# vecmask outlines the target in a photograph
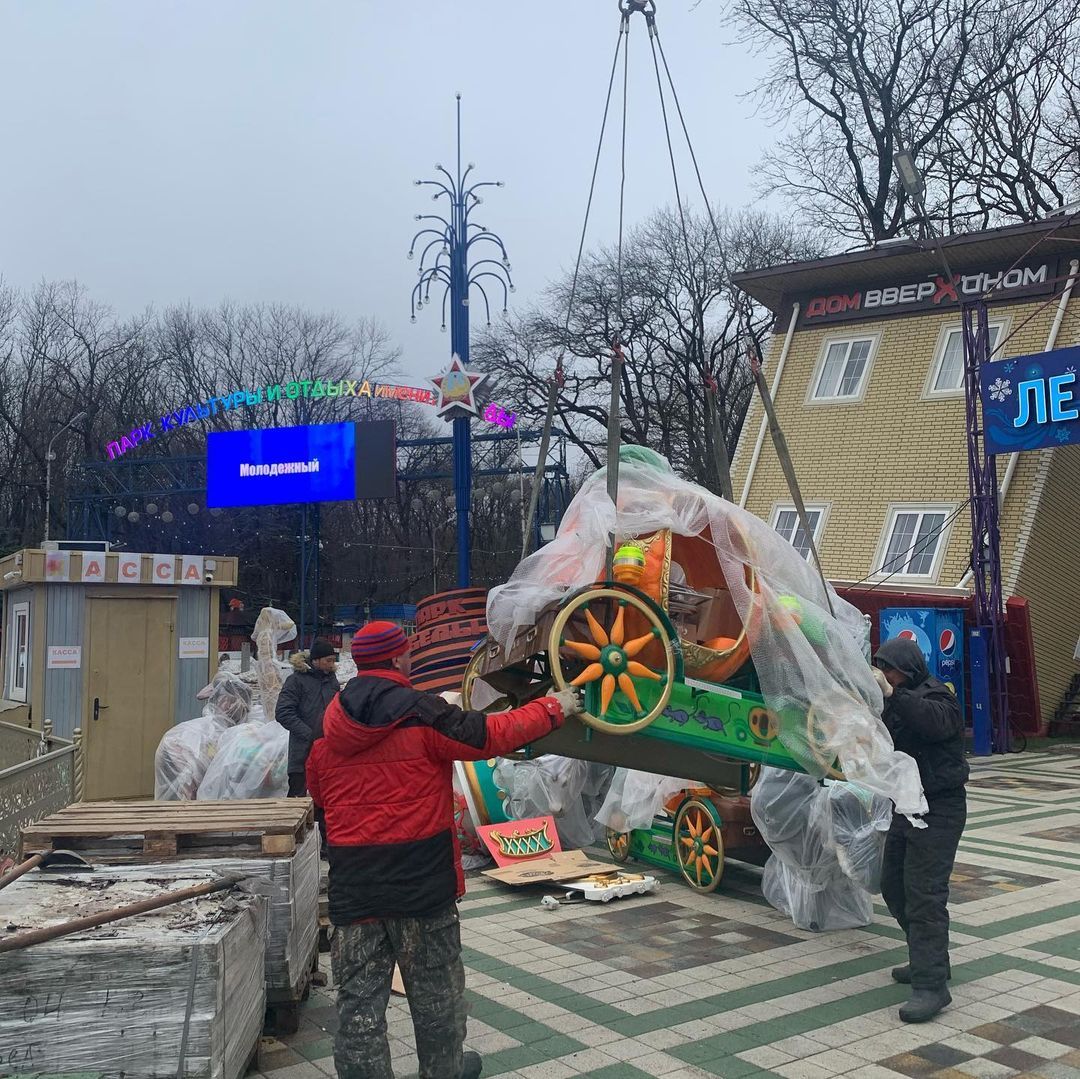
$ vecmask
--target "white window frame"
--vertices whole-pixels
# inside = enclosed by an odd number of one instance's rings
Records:
[[[946,349],[952,334],[962,332],[962,323],[946,323],[940,328],[923,393],[923,398],[933,400],[963,397],[965,392],[963,378],[959,387],[952,389],[935,389],[944,362]],[[997,329],[996,345],[1008,337],[1010,319],[996,319],[988,323],[990,330]],[[992,352],[992,358],[997,359],[1003,358],[1001,354]]]
[[[28,700],[30,680],[30,656],[32,648],[32,632],[29,600],[11,604],[8,625],[8,630],[10,637],[10,644],[8,656],[10,674],[8,680],[8,699],[24,703]],[[20,673],[20,657],[18,623],[25,618],[25,646],[22,651],[23,665],[21,669],[23,673],[23,685],[18,685],[18,677]]]
[[[952,516],[957,510],[957,503],[890,503],[872,566],[871,578],[936,584],[951,538],[951,531],[956,518]],[[930,571],[926,573],[916,573],[888,570],[884,564],[898,515],[914,513],[919,515],[915,533],[917,537],[922,515],[929,513],[943,513],[946,522],[939,536]],[[908,563],[913,550],[909,549]]]
[[[817,512],[818,518],[813,530],[812,540],[820,556],[821,548],[821,537],[824,530],[831,504],[827,503],[803,503],[808,514]],[[797,513],[794,504],[778,502],[773,505],[770,516],[770,526],[797,551],[790,539],[779,533],[778,524],[779,516],[784,512]],[[809,550],[804,557],[807,562],[812,562],[812,557]],[[800,526],[796,517],[796,524],[792,531],[792,537]]]
[[[864,399],[881,339],[881,331],[856,333],[828,337],[824,341],[807,390],[806,404],[814,406],[820,405],[827,406],[859,403]],[[857,390],[854,394],[840,396],[818,397],[816,393],[824,372],[826,361],[830,350],[834,345],[843,344],[849,345],[861,341],[870,341],[870,346],[865,365]]]

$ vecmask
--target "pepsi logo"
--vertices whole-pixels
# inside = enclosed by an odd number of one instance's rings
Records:
[[[956,646],[956,633],[951,629],[946,628],[941,631],[939,639],[939,650],[941,654],[947,656],[952,654]]]
[[[897,635],[898,639],[917,641],[916,635],[913,629],[908,628],[900,631]]]

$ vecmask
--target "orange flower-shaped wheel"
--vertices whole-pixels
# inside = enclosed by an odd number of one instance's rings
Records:
[[[549,642],[549,660],[556,687],[598,687],[598,708],[582,712],[582,719],[591,726],[606,733],[629,734],[647,727],[667,706],[676,669],[675,658],[670,637],[662,621],[647,603],[631,593],[611,588],[595,588],[578,594],[561,609],[552,627]],[[654,670],[634,658],[652,641],[659,641],[664,645],[665,663],[663,671]],[[651,624],[649,633],[625,641],[625,616],[627,607],[633,608]],[[579,614],[583,616],[591,641],[570,640],[564,635],[568,625]],[[650,708],[643,707],[638,688],[647,682],[660,685],[659,698]],[[571,679],[567,679],[563,669],[563,654],[588,664]],[[616,612],[608,628],[601,624],[592,610],[615,606]],[[620,705],[615,715],[626,714],[628,704],[631,714],[628,719],[608,718],[614,701]]]
[[[701,892],[712,892],[719,884],[724,869],[724,850],[720,824],[713,809],[703,800],[692,798],[683,803],[676,816],[674,827],[674,841],[677,860],[684,879],[695,890]]]
[[[631,838],[630,833],[616,831],[609,828],[606,831],[606,844],[611,855],[617,863],[626,863],[629,859]]]

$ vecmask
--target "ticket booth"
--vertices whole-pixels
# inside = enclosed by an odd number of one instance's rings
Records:
[[[219,589],[236,585],[238,561],[234,557],[67,550],[25,549],[0,560],[0,591],[4,595],[0,660],[0,698],[13,704],[36,730],[48,719],[56,735],[71,739],[78,727],[83,737],[85,796],[88,800],[154,796],[154,753],[163,733],[175,723],[199,713],[196,695],[214,673],[218,654]]]

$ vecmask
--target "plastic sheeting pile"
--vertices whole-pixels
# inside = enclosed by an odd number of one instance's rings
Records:
[[[543,755],[532,760],[518,761],[500,759],[494,770],[494,778],[499,788],[507,793],[505,808],[508,817],[517,820],[545,816],[553,816],[563,848],[578,848],[590,846],[599,838],[597,826],[592,822],[610,784],[613,768],[606,766],[554,755]]]
[[[190,800],[196,798],[200,785],[225,733],[249,718],[252,705],[252,691],[241,679],[227,671],[219,671],[211,682],[198,696],[207,701],[200,716],[177,725],[165,733],[155,753],[155,798],[159,800]]]
[[[762,883],[763,895],[773,907],[787,914],[799,928],[815,931],[860,927],[872,922],[873,894],[879,890],[883,846],[892,815],[888,800],[843,782],[820,784],[812,776],[765,767],[751,795],[751,809],[754,821],[773,852],[765,867]]]
[[[823,777],[837,757],[847,778],[896,802],[898,811],[910,816],[927,811],[915,761],[896,751],[881,720],[882,694],[865,659],[865,623],[861,613],[822,585],[815,569],[769,526],[745,510],[676,475],[664,458],[642,447],[621,448],[617,512],[606,490],[606,469],[588,478],[565,513],[555,539],[519,564],[508,582],[489,593],[487,619],[490,634],[508,651],[518,631],[534,625],[543,608],[603,576],[605,552],[613,532],[620,542],[670,528],[676,547],[679,537],[697,537],[707,542],[694,544],[695,567],[682,566],[692,587],[708,578],[726,585],[749,636],[752,659],[767,705],[779,716],[781,741],[810,774]]]
[[[223,668],[198,696],[207,700],[201,716],[181,723],[165,733],[155,755],[155,797],[160,800],[275,798],[287,795],[288,732],[272,719],[283,680],[276,658],[278,648],[296,635],[295,624],[282,610],[266,607],[260,612],[252,636],[258,648],[254,666],[258,680],[260,703],[253,705],[250,685],[238,675]]]
[[[198,800],[278,798],[286,796],[288,789],[287,765],[288,759],[288,731],[272,720],[259,722],[247,722],[221,734],[216,754],[211,762],[199,787]]]
[[[258,1042],[265,1015],[264,950],[266,903],[264,897],[233,892],[202,897],[100,928],[5,954],[0,982],[0,1057],[2,1074],[139,1076],[143,1079],[174,1079],[178,1076],[235,1079],[242,1074]],[[202,883],[213,875],[203,869],[163,886],[159,882],[120,880],[112,869],[72,877],[26,876],[0,892],[0,926],[40,927],[159,895],[166,890]]]

